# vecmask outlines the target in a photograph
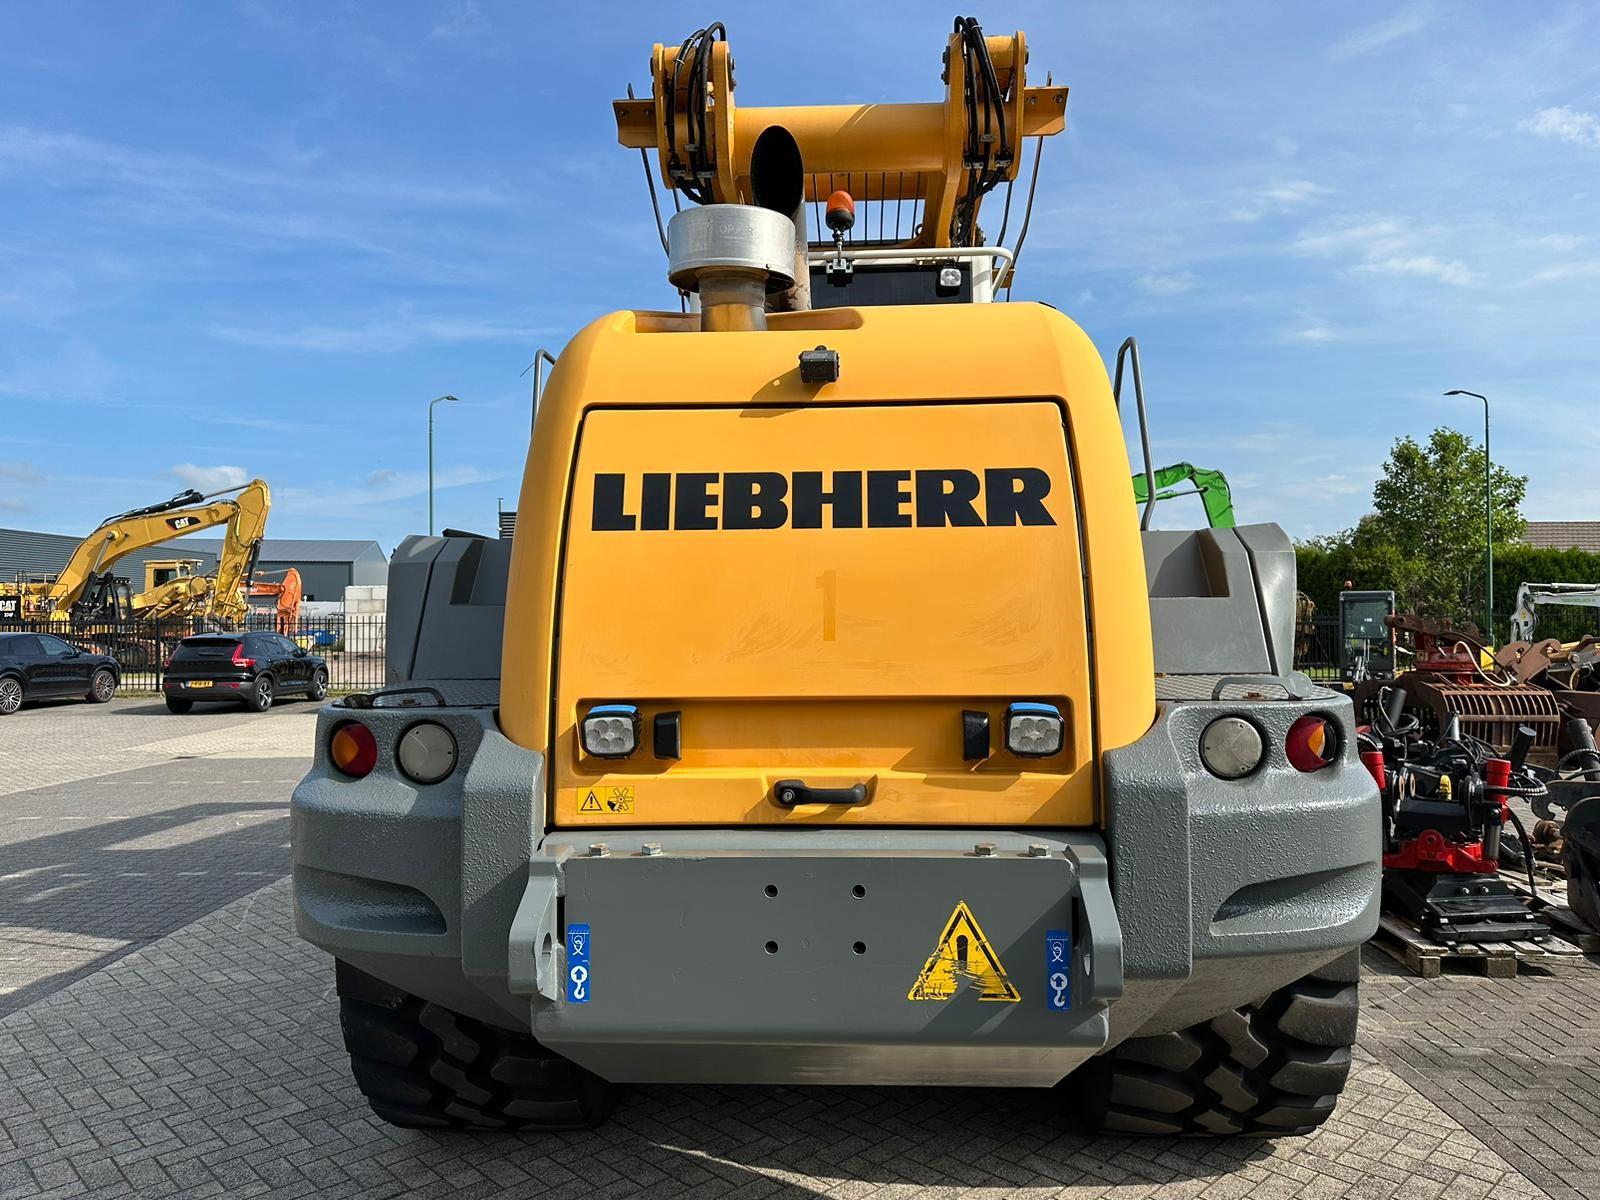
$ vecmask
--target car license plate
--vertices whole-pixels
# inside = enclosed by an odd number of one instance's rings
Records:
[[[185,686],[192,689],[209,688],[213,686],[213,682],[208,680],[193,680],[187,682]]]

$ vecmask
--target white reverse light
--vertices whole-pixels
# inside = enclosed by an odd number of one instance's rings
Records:
[[[454,737],[445,727],[433,722],[419,722],[406,730],[397,744],[396,759],[402,771],[414,781],[423,784],[435,784],[450,775],[457,765],[458,751]]]
[[[633,754],[638,747],[641,720],[638,708],[634,705],[610,704],[592,707],[581,721],[581,733],[583,748],[592,756],[606,758],[622,758]]]
[[[1263,758],[1265,747],[1261,733],[1254,724],[1238,716],[1224,716],[1213,720],[1204,730],[1200,743],[1201,758],[1207,768],[1218,777],[1229,780],[1242,778],[1255,770]]]
[[[1009,752],[1020,757],[1047,757],[1060,753],[1063,747],[1064,723],[1060,711],[1053,705],[1030,702],[1015,702],[1008,707],[1005,714],[1005,743]]]

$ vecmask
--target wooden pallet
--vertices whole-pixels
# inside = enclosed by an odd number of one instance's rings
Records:
[[[1528,898],[1530,908],[1541,921],[1551,928],[1552,932],[1584,954],[1600,954],[1600,935],[1579,918],[1566,903],[1566,881],[1562,878],[1543,875],[1536,877],[1538,892],[1530,892],[1527,883],[1508,874],[1503,877],[1518,894]]]
[[[1390,914],[1384,914],[1372,943],[1423,979],[1438,978],[1447,968],[1483,974],[1495,979],[1516,977],[1521,965],[1551,966],[1564,962],[1583,961],[1583,952],[1577,947],[1555,937],[1541,943],[1520,941],[1440,943],[1425,935],[1415,926]]]

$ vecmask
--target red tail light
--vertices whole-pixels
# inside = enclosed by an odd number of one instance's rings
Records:
[[[1339,752],[1339,737],[1336,726],[1324,717],[1309,713],[1295,721],[1288,731],[1285,748],[1290,763],[1300,772],[1312,772],[1325,768],[1335,761]]]
[[[162,663],[162,671],[170,671],[173,661],[171,657],[166,657]]]
[[[332,733],[329,744],[329,756],[335,767],[348,776],[359,778],[369,774],[376,764],[378,753],[375,737],[366,725],[355,721],[345,721],[336,726]]]
[[[242,643],[235,647],[233,652],[231,661],[237,666],[249,671],[254,668],[256,664],[255,658],[246,657],[243,653],[243,648]]]

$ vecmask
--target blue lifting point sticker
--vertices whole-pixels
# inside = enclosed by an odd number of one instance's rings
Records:
[[[1047,1006],[1053,1011],[1067,1011],[1071,1008],[1070,981],[1072,956],[1070,931],[1053,930],[1046,933],[1047,964],[1046,969],[1046,994]]]
[[[590,932],[588,924],[572,924],[567,929],[567,987],[566,998],[569,1003],[587,1003],[591,997],[590,982]]]

